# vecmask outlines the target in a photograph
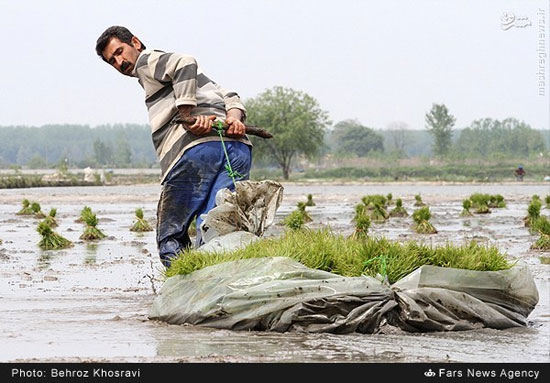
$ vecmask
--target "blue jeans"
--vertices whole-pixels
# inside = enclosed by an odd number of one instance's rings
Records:
[[[181,251],[191,247],[191,241],[188,234],[188,228],[197,216],[197,232],[196,247],[202,243],[199,228],[201,221],[200,215],[205,214],[215,206],[215,197],[217,192],[225,187],[234,190],[234,185],[225,168],[226,161],[221,141],[212,141],[199,144],[185,151],[181,158],[170,171],[164,181],[157,209],[157,243],[161,260],[166,267],[170,267],[170,262]],[[230,141],[225,141],[225,143],[232,169],[244,176],[235,180],[248,180],[251,164],[251,148],[247,145],[240,142]]]

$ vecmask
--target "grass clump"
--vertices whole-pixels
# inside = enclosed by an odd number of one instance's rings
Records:
[[[90,209],[89,213],[86,213],[84,219],[86,226],[84,232],[80,237],[80,239],[85,240],[98,240],[107,236],[97,228],[98,220],[95,214]]]
[[[37,229],[38,233],[40,234],[42,238],[38,245],[41,249],[46,250],[57,250],[67,248],[73,246],[72,242],[53,231],[46,221],[42,221],[38,224]]]
[[[305,204],[305,206],[316,206],[315,202],[313,200],[312,194],[308,194],[307,196],[307,200]]]
[[[532,227],[535,222],[539,219],[541,215],[540,215],[542,204],[540,198],[533,198],[537,196],[534,196],[529,204],[527,210],[528,214],[524,219],[523,218],[525,227]]]
[[[403,207],[402,200],[401,198],[400,198],[396,200],[395,205],[396,205],[394,209],[393,209],[389,212],[390,217],[406,217],[409,215],[405,208]]]
[[[292,230],[297,231],[295,230],[300,230],[305,223],[305,218],[304,213],[301,209],[297,209],[293,211],[284,219],[284,221],[283,222],[285,226]]]
[[[415,201],[414,206],[418,207],[422,207],[427,205],[423,202],[420,194],[416,194],[418,195],[415,195]]]
[[[362,197],[361,201],[364,206],[363,213],[369,216],[369,217],[372,222],[381,223],[385,222],[390,216],[387,210],[387,200],[385,196],[379,195],[368,195],[363,197]],[[356,213],[358,208],[356,206]]]
[[[39,203],[37,202],[32,202],[30,208],[31,206],[31,209],[35,218],[40,218],[38,219],[45,218],[45,214],[41,211],[41,207]]]
[[[461,213],[460,212],[460,216],[473,216],[473,215],[470,210],[471,206],[472,208],[472,203],[470,199],[464,199],[462,203],[463,209]]]
[[[79,218],[74,222],[83,223],[87,220],[86,219],[87,216],[92,214],[92,211],[90,207],[86,206],[84,206],[80,213],[80,214]]]
[[[297,209],[303,213],[305,223],[312,222],[312,219],[306,210],[307,204],[303,202],[298,202],[297,205]]]
[[[489,210],[489,205],[491,198],[490,194],[475,193],[470,196],[470,198],[471,204],[474,209],[476,214],[487,214],[491,212],[490,208]]]
[[[434,234],[438,232],[433,225],[428,220],[432,217],[430,212],[429,207],[425,206],[413,212],[413,219],[415,223],[414,229],[417,233],[424,234]]]
[[[393,197],[392,193],[388,193],[386,197],[387,203],[388,206],[393,205],[394,201],[393,202]]]
[[[366,213],[366,208],[364,204],[359,204],[356,208],[356,212],[353,221],[355,225],[355,230],[352,236],[357,239],[363,239],[367,238],[368,232],[369,227],[370,229],[371,222],[370,218]]]
[[[550,209],[550,195],[548,195],[545,197],[545,201],[546,205],[545,208],[548,209]]]
[[[51,208],[49,214],[45,217],[44,221],[51,227],[56,227],[58,226],[57,222],[55,218],[57,210],[56,208]]]
[[[547,217],[541,216],[537,220],[533,222],[533,229],[541,235],[537,240],[531,247],[531,249],[535,249],[539,250],[550,251],[550,222]]]
[[[23,199],[22,204],[22,208],[15,214],[18,215],[34,215],[34,213],[32,209],[31,208],[31,202],[27,199]]]
[[[136,221],[131,228],[130,231],[138,232],[142,232],[151,231],[153,230],[148,222],[144,218],[143,210],[140,208],[135,209]]]
[[[430,265],[473,270],[490,271],[506,269],[512,266],[496,248],[471,242],[462,246],[448,244],[440,248],[414,242],[400,243],[381,238],[357,238],[353,236],[347,238],[325,229],[317,230],[287,231],[283,236],[273,239],[265,239],[255,242],[244,248],[232,252],[202,253],[197,250],[190,250],[180,255],[166,272],[166,276],[189,273],[202,268],[220,263],[242,259],[268,257],[289,257],[310,268],[322,270],[344,276],[355,277],[363,275],[374,276],[380,274],[387,277],[391,284],[423,265]]]

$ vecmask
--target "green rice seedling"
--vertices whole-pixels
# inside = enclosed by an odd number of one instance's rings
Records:
[[[34,213],[30,206],[31,204],[29,200],[28,199],[24,199],[22,202],[22,209],[15,214],[20,215],[34,215]]]
[[[536,221],[540,218],[540,213],[542,205],[540,199],[533,198],[528,206],[527,210],[528,214],[524,219],[524,223],[525,227],[531,227],[534,223]]]
[[[56,208],[51,208],[49,214],[45,217],[44,221],[51,227],[56,227],[58,226],[57,222],[55,218],[57,210]]]
[[[491,196],[487,194],[475,193],[470,196],[470,198],[471,202],[476,214],[487,214],[491,212],[489,208],[489,205]]]
[[[46,250],[55,250],[67,248],[73,246],[72,242],[63,237],[52,230],[52,228],[48,225],[46,221],[42,221],[38,224],[37,229],[38,233],[40,234],[42,238],[38,245],[41,249]]]
[[[392,193],[388,193],[386,197],[387,201],[387,204],[388,206],[393,205],[394,201],[393,202],[393,197]]]
[[[379,274],[386,276],[391,284],[423,265],[427,265],[485,271],[503,270],[512,267],[496,247],[478,244],[474,242],[460,246],[450,244],[440,247],[433,247],[422,243],[412,242],[401,243],[383,238],[350,236],[346,238],[327,229],[323,230],[310,230],[288,231],[279,238],[265,238],[251,244],[244,248],[229,252],[205,253],[195,249],[181,253],[166,272],[167,277],[179,274],[187,274],[211,265],[242,259],[269,257],[289,257],[310,268],[322,270],[344,276],[357,277],[362,275],[375,276]]]
[[[152,231],[153,230],[148,222],[144,218],[143,210],[140,208],[135,209],[136,221],[130,230],[131,231],[137,232],[141,232]]]
[[[415,195],[415,201],[414,206],[419,207],[425,206],[427,205],[423,202],[420,194],[416,194],[418,195]]]
[[[188,235],[191,237],[193,237],[197,235],[197,232],[196,219],[194,219],[189,226],[188,231]]]
[[[401,198],[400,198],[396,200],[396,205],[394,209],[390,211],[389,215],[392,217],[406,217],[409,215],[405,208],[403,207]]]
[[[550,195],[548,195],[545,197],[545,201],[546,205],[545,208],[548,209],[550,209]]]
[[[45,214],[41,211],[41,207],[39,203],[37,202],[32,202],[31,204],[31,208],[33,212],[35,218],[40,218],[38,219],[45,218]]]
[[[540,196],[535,194],[536,195],[533,195],[531,200],[539,200],[539,201],[541,200]]]
[[[372,210],[370,210],[370,217],[371,221],[379,223],[383,223],[384,222],[389,218],[389,214],[385,208],[385,206],[380,203],[374,203],[373,206]]]
[[[472,204],[470,199],[464,199],[462,203],[463,209],[461,213],[459,214],[462,216],[471,216],[473,215],[470,211]]]
[[[430,212],[429,207],[425,206],[413,212],[413,219],[415,223],[414,228],[417,233],[424,234],[434,234],[438,232],[433,225],[428,220],[432,217]]]
[[[304,218],[304,222],[307,223],[312,221],[312,219],[308,213],[307,214],[306,208],[307,204],[303,202],[298,202],[297,205],[298,210],[301,211]]]
[[[369,195],[362,197],[362,201],[365,206],[367,206],[367,209],[372,210],[374,209],[374,205],[380,205],[384,207],[388,206],[387,205],[387,200],[385,196],[381,195]]]
[[[85,207],[81,210],[79,218],[74,222],[83,223],[86,221],[86,217],[91,214],[92,214],[92,211],[90,207],[86,206],[83,206]]]
[[[491,208],[504,208],[506,207],[506,203],[503,196],[499,194],[495,195],[491,195],[490,198],[488,206]]]
[[[86,227],[83,234],[80,237],[80,239],[85,240],[98,240],[104,238],[106,235],[97,228],[98,220],[95,214],[91,212],[85,214],[84,220],[85,218]]]
[[[305,206],[316,206],[315,202],[313,200],[312,194],[308,194],[307,196],[307,200],[305,204]]]
[[[369,216],[363,213],[359,214],[356,214],[353,220],[355,224],[355,230],[352,236],[356,238],[366,238],[368,234],[368,229],[370,228],[371,222]]]
[[[550,222],[547,217],[541,215],[533,224],[533,229],[541,235],[537,240],[531,247],[531,249],[535,249],[539,250],[550,251]]]
[[[297,209],[293,211],[284,219],[284,225],[292,230],[300,230],[305,223],[305,219],[303,210]]]

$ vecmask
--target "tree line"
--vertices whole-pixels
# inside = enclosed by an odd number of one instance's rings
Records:
[[[329,120],[328,112],[322,109],[316,99],[305,93],[289,88],[275,87],[266,90],[255,98],[245,100],[248,124],[261,126],[274,134],[274,139],[266,140],[253,137],[255,164],[280,168],[286,180],[290,175],[292,166],[298,158],[317,158],[328,155],[347,157],[383,157],[402,158],[423,156],[452,159],[522,158],[527,159],[547,151],[550,146],[550,132],[532,129],[526,122],[511,118],[500,120],[488,118],[473,121],[469,126],[461,129],[454,129],[456,119],[445,104],[435,104],[425,113],[425,130],[412,130],[406,123],[397,121],[392,123],[384,129],[373,129],[352,118],[334,123]],[[31,168],[55,167],[62,163],[67,166],[86,167],[158,167],[148,125],[126,124],[91,127],[84,125],[48,125],[41,127],[28,127],[20,126],[0,127],[0,167],[24,166]]]

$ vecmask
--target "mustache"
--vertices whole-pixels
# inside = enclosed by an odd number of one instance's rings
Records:
[[[121,65],[121,70],[122,72],[126,72],[126,71],[131,65],[131,63],[124,61]]]

